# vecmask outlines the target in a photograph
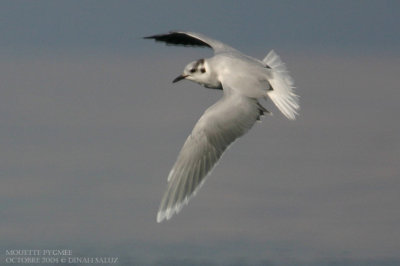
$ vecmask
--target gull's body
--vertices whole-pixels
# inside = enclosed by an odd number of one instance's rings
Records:
[[[188,32],[171,32],[166,34],[151,36],[146,38],[177,45],[203,46],[212,48],[215,54],[212,58],[198,60],[190,63],[185,67],[183,74],[176,78],[174,82],[184,79],[191,80],[208,88],[223,89],[223,97],[217,102],[206,110],[195,126],[182,148],[174,165],[168,176],[168,185],[167,190],[162,200],[157,217],[158,222],[170,218],[182,208],[203,184],[207,175],[215,165],[228,146],[239,137],[245,134],[264,113],[268,112],[258,101],[269,97],[283,114],[290,119],[294,119],[299,108],[297,95],[294,94],[293,82],[288,73],[285,66],[276,53],[272,51],[262,61],[243,54],[235,49],[218,41],[209,38],[201,34]]]

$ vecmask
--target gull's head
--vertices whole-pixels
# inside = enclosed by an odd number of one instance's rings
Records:
[[[199,59],[199,60],[189,63],[185,68],[182,74],[173,80],[173,83],[177,82],[183,79],[191,80],[192,81],[198,83],[207,87],[217,87],[219,86],[219,82],[214,78],[213,77],[212,73],[211,73],[209,65],[205,59]]]

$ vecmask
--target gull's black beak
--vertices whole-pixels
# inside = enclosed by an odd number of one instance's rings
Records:
[[[175,78],[172,82],[173,83],[175,83],[181,80],[186,78],[188,75],[183,75],[183,74]]]

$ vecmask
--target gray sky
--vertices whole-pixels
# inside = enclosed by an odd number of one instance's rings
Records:
[[[399,103],[400,46],[398,1],[142,1],[1,1],[0,6],[0,148],[0,196],[1,200],[0,243],[3,259],[6,248],[66,248],[81,256],[120,256],[121,265],[144,264],[173,265],[398,265],[400,244],[399,173],[400,144]],[[172,221],[156,224],[156,212],[166,185],[166,177],[184,141],[202,112],[221,96],[220,92],[205,89],[189,82],[171,83],[189,61],[213,55],[210,50],[166,46],[141,39],[142,36],[166,32],[175,29],[197,31],[225,42],[252,56],[263,58],[272,47],[279,53],[291,72],[301,97],[301,110],[299,120],[287,121],[271,103],[264,103],[274,112],[230,148],[196,197]]]

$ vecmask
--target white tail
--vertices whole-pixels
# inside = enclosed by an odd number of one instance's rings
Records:
[[[268,95],[281,112],[289,119],[294,120],[298,114],[297,110],[299,110],[299,96],[294,93],[294,83],[285,65],[278,56],[272,49],[263,60],[264,64],[271,68],[272,75],[267,79],[273,89],[267,92]]]

